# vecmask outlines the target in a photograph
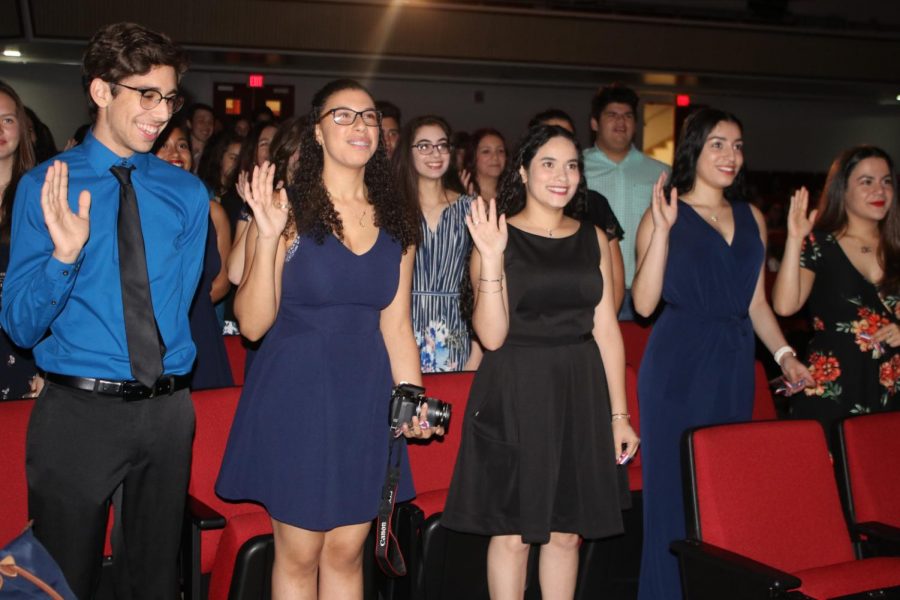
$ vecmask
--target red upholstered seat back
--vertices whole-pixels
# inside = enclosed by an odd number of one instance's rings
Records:
[[[28,421],[34,404],[33,400],[0,401],[0,546],[4,545],[22,532],[28,520],[27,495],[27,488],[25,472],[25,440]]]
[[[221,536],[210,578],[209,589],[207,600],[228,600],[230,592],[237,559],[243,545],[252,538],[261,535],[272,534],[272,521],[266,512],[258,512],[236,515],[229,520]]]
[[[243,338],[239,335],[227,335],[223,337],[234,384],[236,386],[242,386],[244,383],[246,353],[246,349],[243,345]]]
[[[900,410],[850,418],[842,423],[851,491],[856,522],[879,521],[900,528]]]
[[[413,442],[408,445],[410,464],[417,493],[421,494],[430,491],[449,488],[461,440],[462,425],[471,386],[475,373],[470,372],[427,374],[423,376],[423,382],[426,389],[426,395],[452,404],[451,422],[446,434],[441,438],[434,438],[425,442]]]
[[[652,330],[651,326],[643,326],[633,321],[622,321],[618,323],[623,337],[626,363],[631,365],[638,369],[647,343]]]
[[[755,363],[754,383],[755,388],[752,420],[756,421],[761,420],[773,420],[777,418],[772,393],[768,383],[768,378],[762,363],[758,359]]]
[[[239,514],[264,510],[256,504],[226,502],[215,495],[214,488],[221,464],[230,429],[242,389],[238,387],[225,388],[197,391],[192,393],[196,417],[196,426],[192,452],[192,467],[188,493],[228,518]],[[202,531],[201,548],[201,572],[209,572],[212,567],[221,530]]]
[[[853,553],[822,428],[816,421],[798,421],[755,422],[709,427],[694,431],[691,436],[701,540],[789,572],[853,560]]]

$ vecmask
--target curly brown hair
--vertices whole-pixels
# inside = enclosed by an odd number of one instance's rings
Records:
[[[0,237],[4,241],[9,241],[13,204],[18,183],[25,172],[35,166],[36,159],[27,126],[24,104],[14,89],[4,82],[0,80],[0,93],[9,97],[15,105],[17,125],[19,129],[19,140],[13,160],[13,166],[11,174],[11,178],[1,196],[2,200],[0,204]]]
[[[371,96],[370,92],[362,85],[352,79],[338,79],[327,84],[313,96],[310,112],[303,130],[300,144],[303,154],[293,178],[293,182],[287,189],[291,209],[286,232],[294,232],[298,235],[308,234],[318,243],[323,243],[327,235],[332,234],[343,240],[343,224],[333,205],[323,180],[324,152],[315,137],[315,128],[326,102],[336,93],[346,90],[360,90]],[[408,203],[398,201],[389,161],[383,145],[379,143],[374,153],[365,166],[364,179],[370,204],[374,207],[374,221],[405,249],[419,242],[419,225],[416,213]],[[379,123],[379,140],[381,140],[381,128]]]

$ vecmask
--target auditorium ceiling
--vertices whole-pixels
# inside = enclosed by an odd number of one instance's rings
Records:
[[[0,0],[0,47],[22,53],[0,59],[11,62],[78,63],[85,39],[104,22],[134,20],[164,31],[190,48],[194,70],[337,75],[378,78],[594,87],[598,81],[621,80],[645,90],[695,92],[774,97],[820,97],[865,99],[880,103],[898,102],[900,75],[894,60],[900,53],[900,2],[869,0],[682,0],[673,3],[654,0],[267,0]]]

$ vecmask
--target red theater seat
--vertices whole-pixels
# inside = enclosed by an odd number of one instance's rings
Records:
[[[453,407],[450,426],[443,437],[422,443],[414,442],[408,445],[410,462],[417,493],[412,508],[421,511],[418,517],[421,521],[419,547],[413,546],[414,556],[407,556],[410,590],[408,595],[413,598],[451,598],[456,597],[477,598],[482,589],[486,595],[486,573],[484,568],[488,538],[460,534],[441,528],[439,522],[445,503],[461,441],[462,428],[471,386],[475,373],[471,372],[425,374],[423,381],[427,395],[451,403]],[[411,514],[406,519],[417,518]]]
[[[28,421],[34,404],[33,400],[0,401],[0,508],[0,546],[4,545],[20,534],[28,522],[27,487],[25,472],[25,439]]]
[[[689,540],[673,542],[672,548],[679,556],[685,595],[688,600],[732,598],[831,598],[868,592],[873,597],[895,598],[900,591],[900,557],[856,560],[842,511],[824,434],[818,422],[794,420],[742,423],[693,429],[687,433],[684,450],[685,486],[689,496],[686,507]]]
[[[773,420],[777,418],[772,392],[768,382],[768,378],[762,363],[759,360],[755,361],[754,383],[755,387],[752,420]]]
[[[840,422],[838,429],[839,456],[836,460],[843,495],[852,530],[864,555],[887,554],[900,555],[900,410],[850,417]],[[878,543],[878,537],[887,538],[887,542]],[[873,531],[877,533],[874,539],[868,534]]]
[[[242,389],[237,387],[196,391],[192,395],[196,417],[196,426],[192,454],[192,467],[188,493],[188,511],[183,550],[183,576],[185,580],[185,598],[196,600],[202,598],[203,578],[211,573],[216,560],[220,539],[227,524],[235,516],[247,513],[265,513],[261,506],[250,503],[232,503],[224,501],[214,494],[214,486],[221,464],[229,432]]]
[[[645,348],[647,344],[653,327],[642,325],[634,321],[621,321],[619,324],[623,339],[625,351],[625,357],[626,363],[631,365],[637,370],[639,369]]]

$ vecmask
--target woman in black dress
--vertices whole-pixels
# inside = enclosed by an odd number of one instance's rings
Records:
[[[452,529],[492,536],[488,553],[488,582],[492,599],[523,597],[529,544],[541,544],[540,581],[545,598],[571,598],[574,593],[578,564],[579,537],[598,538],[622,532],[616,463],[631,459],[639,444],[626,413],[623,345],[609,289],[610,258],[605,234],[591,224],[566,216],[563,211],[570,201],[584,202],[580,152],[572,135],[558,126],[539,126],[530,130],[501,181],[499,202],[477,200],[466,222],[476,247],[470,265],[475,298],[473,328],[487,351],[475,378],[464,424],[463,441],[441,524]]]
[[[817,209],[807,215],[809,194],[803,187],[791,197],[784,257],[773,291],[773,306],[780,315],[792,315],[809,302],[814,335],[809,345],[807,359],[815,384],[791,399],[791,412],[795,418],[818,418],[829,433],[834,421],[848,415],[900,408],[900,327],[900,213],[896,205],[893,161],[885,151],[871,146],[858,146],[843,152],[832,164]]]

